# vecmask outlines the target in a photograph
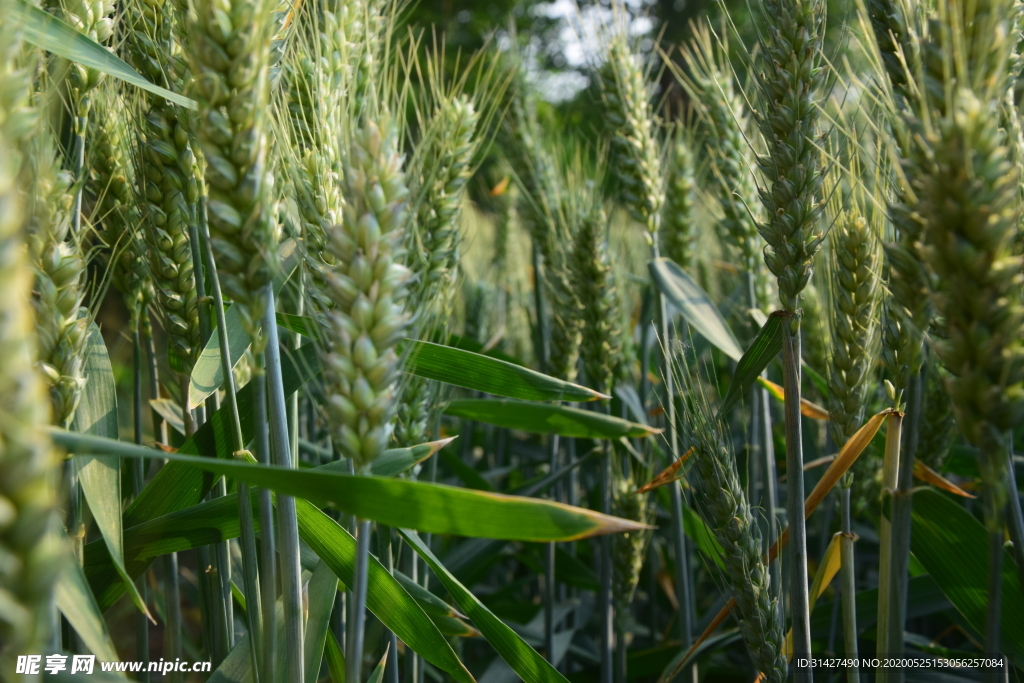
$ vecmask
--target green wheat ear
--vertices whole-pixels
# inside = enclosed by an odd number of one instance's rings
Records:
[[[267,153],[267,112],[269,103],[270,11],[267,1],[248,2],[241,0],[200,0],[194,3],[188,19],[188,52],[193,74],[192,94],[199,104],[197,134],[206,166],[206,180],[209,186],[209,230],[220,282],[226,294],[240,306],[246,331],[256,340],[263,311],[263,288],[269,284],[276,262],[278,227],[271,210],[271,183]]]
[[[605,115],[612,138],[612,168],[622,186],[622,198],[634,219],[646,226],[649,241],[653,244],[657,240],[659,212],[665,200],[660,151],[645,71],[639,55],[634,52],[624,30],[619,30],[609,38],[604,63],[598,74],[605,105]]]
[[[697,509],[710,527],[722,548],[725,578],[737,606],[741,634],[755,668],[766,676],[763,680],[780,683],[786,679],[787,660],[783,652],[782,607],[773,593],[768,568],[762,558],[761,535],[740,482],[726,427],[718,422],[701,379],[692,373],[683,353],[673,354],[673,369],[687,397],[683,402],[684,448],[692,444],[694,461],[687,476],[692,486]]]
[[[821,51],[825,30],[825,4],[823,0],[763,0],[761,7],[765,34],[761,42],[762,53],[758,62],[760,95],[755,118],[767,150],[758,159],[758,166],[766,184],[760,193],[766,211],[765,222],[759,225],[759,231],[768,245],[765,254],[766,265],[777,278],[780,297],[785,310],[797,310],[800,295],[811,279],[814,258],[826,237],[817,225],[821,205],[822,164],[818,150],[821,138],[818,128],[820,94],[825,77]]]
[[[56,460],[47,439],[41,436],[40,429],[51,422],[45,384],[37,373],[33,312],[31,304],[34,274],[26,254],[23,198],[18,181],[18,168],[23,158],[18,150],[31,130],[33,115],[28,105],[28,74],[15,68],[14,57],[21,45],[17,37],[8,35],[0,52],[0,292],[0,356],[5,360],[0,366],[0,519],[0,543],[5,561],[0,562],[0,624],[0,675],[14,677],[16,654],[39,651],[48,639],[52,588],[60,564],[47,529],[53,516],[53,482]],[[1,2],[0,15],[13,11],[5,0]]]
[[[324,380],[328,399],[325,407],[330,422],[334,446],[362,470],[386,448],[393,430],[394,396],[399,360],[394,347],[404,335],[409,319],[403,308],[409,271],[402,263],[408,191],[395,136],[388,124],[366,121],[352,136],[346,159],[344,178],[347,201],[341,223],[329,229],[327,247],[334,258],[334,266],[323,266],[322,274],[332,306],[321,310],[325,324]]]

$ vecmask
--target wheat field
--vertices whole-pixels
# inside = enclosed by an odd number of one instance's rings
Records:
[[[777,0],[697,6],[674,20],[659,3],[537,4],[531,0],[463,10],[386,0],[0,0],[0,681],[94,680],[331,683],[540,682],[1024,681],[1024,526],[1020,485],[1024,408],[1024,11],[1016,0]],[[582,55],[564,70],[551,26]],[[551,89],[559,68],[581,84],[566,97]]]

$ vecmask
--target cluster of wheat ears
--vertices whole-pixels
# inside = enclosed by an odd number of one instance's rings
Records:
[[[51,0],[0,0],[0,680],[33,680],[26,654],[95,654],[99,660],[212,660],[212,681],[523,681],[813,680],[809,656],[989,656],[989,680],[1018,680],[1024,663],[1024,534],[1013,444],[1024,434],[1024,7],[1014,0],[860,0],[826,42],[826,0],[762,0],[753,7],[755,45],[731,20],[694,25],[684,46],[640,44],[625,7],[614,5],[589,40],[596,47],[586,96],[600,113],[585,132],[555,125],[513,31],[475,55],[453,55],[403,20],[404,5],[382,0]],[[904,669],[879,667],[874,680],[904,680]],[[864,674],[850,658],[843,674],[852,683]]]

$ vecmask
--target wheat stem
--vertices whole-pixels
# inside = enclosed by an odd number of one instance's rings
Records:
[[[304,681],[303,615],[300,553],[296,507],[294,496],[277,495],[277,506],[280,540],[280,557],[284,606],[286,658],[286,672],[290,681]],[[272,439],[275,464],[287,468],[293,468],[298,465],[292,459],[292,446],[289,442],[288,412],[281,371],[280,343],[278,338],[275,300],[272,285],[267,285],[265,292],[263,330],[267,343],[265,354],[268,383]]]
[[[860,683],[858,656],[858,636],[857,627],[855,566],[851,512],[851,478],[846,478],[840,485],[841,528],[843,535],[840,541],[841,563],[841,586],[844,641],[844,657],[851,661],[846,670],[847,683]]]
[[[262,602],[259,588],[260,584],[251,498],[248,485],[238,481],[238,498],[244,593],[246,600],[246,618],[254,683],[259,683],[261,674],[262,628]],[[223,297],[210,243],[208,225],[204,219],[199,224],[200,244],[209,277],[220,349],[229,349],[229,342]],[[237,402],[235,380],[229,353],[221,353],[221,368],[227,405],[232,453],[238,453],[245,448]]]
[[[369,552],[371,522],[367,520],[357,520],[357,551],[354,572],[354,581],[351,590],[351,615],[347,626],[346,643],[347,647],[346,658],[346,681],[362,681],[361,675],[366,613],[367,568]]]
[[[891,519],[882,514],[879,519],[878,535],[880,552],[878,573],[877,640],[876,652],[879,657],[886,656],[889,643],[891,625],[890,620],[889,604],[892,585],[892,560]],[[896,490],[898,483],[902,427],[904,413],[894,412],[888,415],[882,474],[882,496],[890,496]],[[880,683],[888,680],[890,669],[880,665],[876,670],[876,678]]]
[[[264,680],[273,680],[276,675],[277,641],[277,619],[276,600],[277,592],[276,545],[277,527],[275,523],[272,492],[261,487],[258,491],[259,517],[260,521],[259,596],[262,602],[262,651],[261,670]],[[271,465],[271,446],[270,441],[264,352],[255,354],[255,371],[251,381],[254,387],[256,427],[256,457],[262,465]]]

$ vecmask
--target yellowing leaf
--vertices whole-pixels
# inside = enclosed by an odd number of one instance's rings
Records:
[[[918,459],[915,459],[913,470],[914,476],[923,481],[958,496],[974,499],[977,497],[969,493],[950,481]]]
[[[801,398],[801,411],[802,415],[811,419],[822,420],[830,420],[830,415],[826,409],[804,398]],[[781,401],[785,401],[784,391],[783,387],[760,376],[756,379],[773,397]]]
[[[691,447],[685,454],[671,464],[649,482],[637,490],[635,494],[641,494],[668,484],[679,479],[682,475],[677,476],[676,474],[694,451],[696,447]]]

